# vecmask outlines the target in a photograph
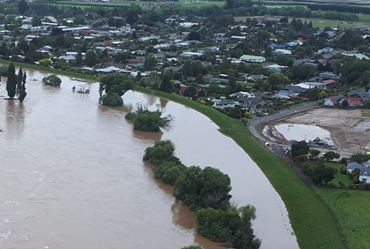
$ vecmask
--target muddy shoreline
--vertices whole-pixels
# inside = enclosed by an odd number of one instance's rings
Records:
[[[314,125],[330,132],[332,140],[337,149],[347,151],[353,153],[370,151],[370,118],[362,117],[362,110],[357,109],[353,110],[333,109],[321,108],[307,111],[272,122],[263,126],[258,127],[258,131],[269,140],[275,142],[286,144],[287,142],[283,135],[276,131],[275,126],[281,124],[293,124]]]

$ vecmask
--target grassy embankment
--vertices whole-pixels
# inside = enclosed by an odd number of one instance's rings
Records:
[[[337,189],[323,189],[315,188],[317,193],[333,212],[341,229],[341,233],[343,238],[346,242],[348,249],[366,249],[370,248],[370,237],[368,236],[370,232],[370,218],[368,210],[370,205],[370,191]]]
[[[0,64],[7,65],[8,65],[11,63],[12,63],[17,67],[19,67],[31,69],[38,71],[42,71],[47,72],[53,74],[58,74],[82,79],[95,82],[98,81],[98,77],[90,75],[68,71],[61,70],[48,68],[47,67],[43,67],[36,65],[30,65],[32,64],[14,62],[0,59]]]
[[[222,133],[230,137],[243,148],[258,165],[269,179],[271,183],[283,199],[288,210],[290,219],[301,249],[323,248],[327,249],[331,248],[335,249],[344,248],[337,230],[329,212],[315,195],[298,177],[292,168],[290,167],[277,156],[259,144],[245,127],[239,122],[215,110],[183,97],[176,95],[172,95],[137,86],[135,90],[165,98],[185,105],[194,109],[207,116],[219,126]]]
[[[370,117],[370,110],[363,110],[362,113],[362,117]]]
[[[262,146],[245,127],[239,122],[211,108],[186,98],[176,95],[168,94],[137,86],[136,85],[135,90],[141,92],[151,94],[183,104],[207,116],[217,124],[220,128],[220,132],[230,137],[249,154],[252,159],[261,169],[270,181],[273,186],[283,199],[289,213],[290,220],[298,240],[299,245],[301,249],[345,249],[343,243],[330,213],[327,209],[317,197],[299,178],[291,167],[290,167],[277,156]],[[55,73],[63,75],[97,81],[97,77],[76,73],[58,70],[53,70],[33,65],[19,63],[15,63],[16,66]],[[9,64],[9,62],[0,60],[0,63]]]

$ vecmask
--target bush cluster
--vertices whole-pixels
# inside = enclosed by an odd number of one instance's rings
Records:
[[[170,140],[161,141],[155,142],[154,146],[146,149],[143,159],[153,164],[153,168],[154,176],[163,182],[174,186],[174,191],[173,195],[179,200],[190,206],[191,210],[196,211],[196,217],[198,225],[197,230],[203,236],[214,241],[223,242],[227,242],[235,248],[246,248],[257,249],[260,247],[261,241],[254,236],[252,226],[252,221],[256,218],[254,206],[245,206],[238,209],[230,206],[230,196],[231,185],[229,176],[214,168],[210,167],[201,168],[197,166],[186,167],[181,162],[174,154],[175,148]]]

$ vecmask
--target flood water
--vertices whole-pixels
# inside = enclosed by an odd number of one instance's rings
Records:
[[[232,202],[240,206],[252,203],[257,209],[257,218],[253,225],[256,235],[262,240],[262,249],[294,249],[298,247],[284,203],[258,167],[234,141],[218,132],[218,127],[206,117],[187,107],[155,97],[131,91],[124,95],[125,107],[113,108],[98,106],[98,84],[89,85],[91,92],[88,96],[71,92],[73,84],[78,88],[82,83],[61,75],[62,87],[42,86],[41,79],[48,74],[28,70],[27,97],[23,104],[0,98],[0,127],[3,131],[0,135],[0,248],[28,249],[45,248],[71,249],[80,248],[98,249],[105,248],[113,249],[130,248],[179,249],[184,246],[198,244],[207,249],[221,248],[216,244],[196,234],[194,214],[172,197],[172,188],[154,179],[149,165],[142,162],[144,149],[161,139],[170,139],[176,144],[176,155],[187,165],[214,166],[230,176],[232,185]],[[174,116],[174,122],[160,133],[133,132],[131,123],[125,120],[124,114],[140,102],[152,108],[165,108],[165,113]],[[0,95],[6,96],[4,77]]]
[[[304,140],[308,142],[308,141],[316,139],[317,137],[321,140],[330,145],[334,145],[334,143],[331,137],[331,135],[329,131],[313,125],[295,124],[278,124],[280,125],[275,125],[276,130],[280,133],[288,140],[293,140],[300,141]]]

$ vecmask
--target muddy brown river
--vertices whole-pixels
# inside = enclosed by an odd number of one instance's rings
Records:
[[[149,166],[142,162],[144,149],[161,139],[170,139],[176,144],[176,154],[186,165],[214,166],[230,176],[232,185],[232,203],[239,206],[251,204],[257,208],[257,218],[253,224],[256,234],[262,241],[262,249],[297,249],[298,245],[284,204],[260,169],[234,141],[218,132],[218,127],[205,116],[182,105],[155,97],[131,91],[124,95],[125,108],[109,108],[98,105],[98,84],[88,84],[91,92],[88,96],[70,91],[74,84],[77,88],[85,83],[61,76],[62,84],[60,88],[41,85],[41,79],[48,74],[28,70],[27,89],[28,95],[23,104],[16,101],[5,100],[5,78],[2,79],[0,106],[0,156],[0,248],[8,249],[103,249],[137,248],[142,249],[176,249],[196,243],[207,249],[222,248],[197,234],[194,214],[185,206],[175,201],[171,194],[172,188],[154,179]],[[174,117],[172,124],[161,133],[133,132],[132,124],[125,120],[124,114],[139,102],[148,105],[150,109],[161,108]]]

